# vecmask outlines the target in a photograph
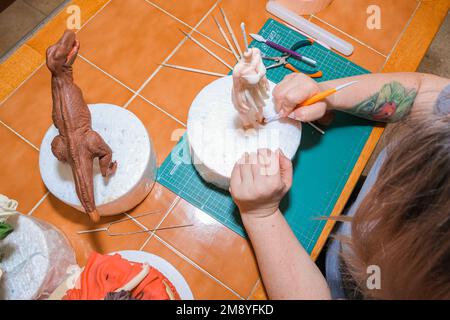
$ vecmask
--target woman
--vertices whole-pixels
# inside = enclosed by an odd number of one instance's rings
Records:
[[[394,73],[366,75],[318,83],[303,75],[297,74],[286,77],[274,90],[274,100],[278,111],[285,116],[293,113],[297,119],[303,122],[321,119],[330,110],[338,110],[371,120],[390,122],[402,121],[408,129],[407,133],[396,137],[377,159],[356,201],[347,213],[352,223],[342,223],[327,252],[326,263],[326,279],[293,234],[279,209],[279,203],[290,188],[292,181],[292,164],[282,153],[259,150],[257,154],[246,154],[236,165],[232,174],[230,191],[240,211],[242,219],[255,251],[263,281],[269,297],[273,299],[311,299],[354,298],[356,293],[365,298],[394,299],[450,299],[450,80],[431,75],[415,73]],[[355,85],[311,106],[295,109],[296,105],[317,93],[353,80],[359,80]],[[269,173],[267,163],[280,169]]]

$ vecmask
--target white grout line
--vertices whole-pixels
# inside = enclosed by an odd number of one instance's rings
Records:
[[[220,47],[225,50],[231,54],[232,54],[232,51],[221,44],[215,40],[201,32],[197,30],[196,31],[196,27],[193,27],[188,24],[175,16],[166,10],[149,0],[143,0],[152,6],[159,10],[171,18],[194,31],[196,33],[200,35],[216,45]],[[216,2],[218,3],[222,1],[220,0]]]
[[[78,57],[104,74],[111,78],[118,83],[130,91],[130,92],[135,93],[135,91],[117,78],[106,71],[102,69],[81,54],[78,54]]]
[[[179,197],[176,197],[165,213],[160,222],[159,224],[152,229],[156,229],[159,228],[159,227],[163,221],[172,210],[179,200]],[[144,230],[147,231],[151,231],[146,226],[134,217],[127,213],[123,213]],[[156,232],[154,231],[153,231],[152,234]]]
[[[202,272],[215,281],[231,292],[242,300],[246,300],[235,291],[220,280],[215,277],[208,272],[193,261],[189,258],[183,254],[170,244],[155,234],[154,237],[156,239],[162,244],[164,245],[181,258],[190,264],[198,270]]]
[[[9,94],[0,102],[0,109],[4,103],[11,97],[33,76],[37,73],[46,62],[45,61],[42,63],[34,70]],[[11,131],[31,146],[39,152],[39,148],[38,148],[11,127],[6,124],[1,120],[0,121],[1,125],[2,124]],[[95,13],[81,26],[79,30],[75,30],[76,34],[77,33],[81,30],[96,16],[113,0],[110,0],[106,3]],[[23,44],[26,45],[26,43]]]
[[[411,23],[417,12],[419,8],[422,3],[422,0],[420,0],[417,5],[411,16],[408,21],[404,28],[398,37],[395,43],[385,60],[385,61],[380,70],[382,70],[386,65],[392,54],[395,50],[397,46],[401,40],[404,34]]]
[[[258,279],[254,285],[252,289],[246,299],[247,300],[249,300],[255,292],[257,288],[261,281],[261,280],[259,277]]]
[[[150,76],[151,77],[147,78],[141,86],[135,93],[128,101],[124,106],[125,109],[127,109],[129,105],[136,97],[140,95],[141,92],[146,86],[156,75],[162,68],[162,67],[163,66],[159,65]],[[185,37],[180,41],[180,42],[174,49],[164,60],[162,63],[163,64],[167,62],[178,50],[186,41],[189,38]]]
[[[35,205],[28,213],[27,215],[29,215],[29,216],[33,214],[33,213],[47,197],[49,195],[49,191],[48,190],[45,194]]]
[[[115,81],[119,84],[123,86],[128,90],[133,93],[133,97],[127,102],[128,105],[123,108],[127,108],[132,101],[137,97],[141,98],[153,106],[157,109],[165,114],[172,119],[185,127],[186,127],[186,124],[163,109],[143,96],[139,94],[134,90],[112,75],[106,71],[102,69],[85,57],[81,55],[79,55],[80,58],[110,78]]]
[[[108,5],[109,5],[112,0],[110,0],[106,3],[96,12],[83,24],[82,25],[79,30],[74,31],[77,33],[81,30],[94,18],[101,12],[102,12],[104,8]]]
[[[156,229],[160,228],[160,227],[165,220],[172,211],[177,204],[178,204],[180,199],[181,199],[178,195],[174,200],[174,201],[168,209],[165,215],[164,216],[155,228]],[[155,231],[151,233],[140,248],[139,251],[142,251],[148,243],[153,237],[156,233],[156,231]],[[147,227],[139,223],[140,226],[144,228],[144,230],[148,230]]]
[[[141,92],[163,67],[163,66],[159,65],[153,73],[146,80],[136,92],[136,94],[125,104],[124,108],[127,108],[133,99],[138,95],[140,95]],[[191,35],[203,22],[217,6],[220,1],[221,0],[219,0],[215,2],[215,3],[208,11],[188,34]],[[164,60],[161,64],[165,64],[178,50],[188,39],[187,37],[184,37],[180,42],[174,49]]]
[[[45,61],[42,63],[28,76],[6,97],[0,102],[0,107],[20,88],[21,88],[23,84],[27,82],[46,62]],[[75,30],[76,34],[77,33],[85,27],[90,21],[108,5],[112,0],[110,0],[106,3],[95,13],[81,26],[79,30]],[[25,46],[28,43],[24,43]]]
[[[25,142],[33,148],[39,152],[40,150],[32,143],[11,127],[9,126],[1,120],[0,119],[0,124],[1,124],[11,131],[13,133],[16,135]]]
[[[9,94],[0,102],[0,107],[14,94],[33,76],[45,63],[46,62],[43,62],[28,76]]]
[[[314,15],[310,15],[313,17],[330,27],[339,32],[350,38],[355,41],[373,51],[382,56],[386,58],[387,56],[362,41],[351,35],[338,28],[324,20]]]
[[[145,97],[139,94],[137,96],[141,98],[153,106],[157,109],[165,114],[183,126],[186,127],[186,124],[172,115],[168,112],[163,109],[154,103],[149,100]]]

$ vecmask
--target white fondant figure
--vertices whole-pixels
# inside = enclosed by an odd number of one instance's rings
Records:
[[[235,67],[233,71],[233,79],[232,100],[235,107],[239,114],[244,129],[256,127],[264,121],[263,110],[265,104],[264,100],[269,98],[268,92],[269,86],[266,76],[266,69],[263,63],[260,50],[256,48],[251,48],[244,53],[242,58]]]

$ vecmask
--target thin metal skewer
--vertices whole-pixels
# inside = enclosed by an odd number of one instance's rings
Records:
[[[214,44],[220,47],[230,53],[232,53],[232,51],[210,37],[201,32],[197,30],[196,29],[180,19],[156,4],[149,0],[144,0],[148,3],[154,7],[178,22],[189,28],[194,32],[202,36]]]
[[[219,30],[222,35],[222,36],[225,40],[227,44],[231,50],[237,61],[239,61],[239,57],[225,32],[223,28],[220,24],[218,20],[217,20],[215,16],[213,16],[213,18],[217,25]]]
[[[143,217],[159,213],[161,211],[157,210],[156,211],[152,211],[143,213],[139,215],[132,217],[125,218],[117,221],[114,221],[108,224],[107,227],[103,228],[94,229],[82,231],[77,232],[77,234],[82,234],[98,232],[104,231],[108,231],[109,229],[112,225],[121,223],[127,221]]]
[[[187,71],[197,73],[214,76],[219,77],[224,77],[228,75],[224,74],[198,69],[188,67],[178,66],[179,65],[166,64],[162,63],[164,64],[159,64],[162,66],[175,69]]]
[[[247,36],[245,25],[245,24],[243,21],[241,24],[241,28],[243,36],[246,52],[247,51],[249,50],[249,46]]]
[[[119,233],[113,233],[109,232],[109,227],[105,228],[104,228],[82,231],[76,232],[79,234],[84,234],[100,232],[107,232],[108,236],[125,236],[139,234],[152,232],[164,230],[175,229],[187,227],[192,226],[194,226],[194,224],[187,224],[183,225],[179,225],[156,228],[138,231]]]
[[[184,227],[193,226],[193,224],[179,225],[157,228],[145,230],[128,232],[120,233],[114,233],[110,232],[110,228],[114,225],[131,220],[158,213],[161,211],[157,211],[149,212],[138,215],[131,217],[112,222],[107,225],[107,227],[95,229],[80,231],[77,232],[78,235],[93,233],[102,232],[106,232],[110,236],[124,236],[145,233],[152,232],[160,230],[175,229]]]
[[[317,131],[323,135],[326,133],[312,122],[306,122]]]
[[[223,8],[220,8],[221,13],[225,22],[227,28],[237,49],[239,53],[240,56],[242,57],[243,54],[233,30],[229,21]]]
[[[185,37],[187,37],[199,46],[204,50],[206,51],[216,59],[220,62],[226,66],[231,70],[233,70],[234,69],[221,58],[197,40],[187,33],[180,29],[181,32],[187,36]]]

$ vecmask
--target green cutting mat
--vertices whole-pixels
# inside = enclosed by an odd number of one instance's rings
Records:
[[[321,135],[308,125],[304,124],[300,149],[294,161],[294,181],[292,189],[283,201],[281,207],[289,224],[297,237],[307,251],[311,252],[321,233],[326,222],[317,218],[330,215],[372,130],[372,122],[364,120],[342,113],[338,113],[332,125],[326,129],[326,135]],[[186,137],[183,137],[159,169],[158,182],[165,186],[198,208],[204,211],[240,235],[245,236],[245,231],[240,220],[239,214],[229,194],[203,181],[190,162],[189,149]],[[325,74],[319,81],[323,81],[361,74],[369,72],[318,44],[300,49],[300,53],[317,60],[319,69]],[[270,18],[259,33],[268,39],[288,47],[305,37]],[[268,69],[267,77],[276,83],[280,82],[290,71],[284,68]],[[251,46],[259,48],[265,54],[269,56],[282,55],[278,52],[262,43],[252,42]],[[292,64],[305,70],[313,70],[293,59]]]

